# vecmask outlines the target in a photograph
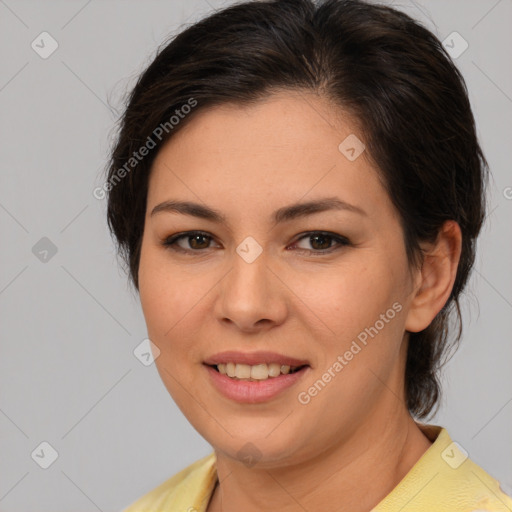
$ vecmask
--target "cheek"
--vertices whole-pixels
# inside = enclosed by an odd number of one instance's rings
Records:
[[[161,352],[160,356],[157,360],[157,367],[163,360],[167,360],[171,348],[169,341],[173,336],[181,319],[186,315],[187,301],[186,295],[177,273],[166,271],[166,267],[156,252],[150,249],[145,251],[143,246],[139,269],[139,295],[149,337],[158,347]]]
[[[362,410],[378,397],[382,389],[382,381],[386,381],[398,362],[403,333],[405,314],[403,281],[406,269],[394,267],[381,256],[368,253],[357,257],[351,264],[322,276],[308,279],[299,295],[309,289],[306,302],[329,329],[321,329],[327,335],[315,337],[318,344],[318,369],[308,385],[313,385],[324,372],[330,372],[336,375],[324,393],[314,399],[315,404],[311,410],[318,408],[324,410],[323,414],[337,416],[340,412],[328,410],[330,401],[340,402],[343,410]],[[394,262],[401,260],[398,254]]]
[[[366,262],[362,262],[360,257],[360,261],[347,264],[334,269],[330,269],[324,273],[316,273],[312,276],[295,280],[293,287],[296,294],[315,315],[317,322],[327,332],[343,341],[353,337],[364,328],[374,324],[382,313],[391,308],[394,302],[401,299],[400,288],[395,281],[393,271],[366,258]]]
[[[139,268],[139,294],[142,307],[148,328],[156,337],[161,339],[177,323],[184,318],[197,294],[192,283],[193,279],[187,278],[183,271],[178,268],[173,268],[165,256],[165,252],[151,247],[145,248],[143,243]]]
[[[171,265],[164,251],[150,248],[142,251],[139,272],[139,295],[149,337],[161,351],[156,361],[157,366],[166,385],[174,387],[172,379],[161,370],[166,370],[176,376],[189,372],[185,366],[202,362],[201,341],[206,337],[199,334],[207,318],[205,308],[211,308],[208,302],[208,294],[218,280],[215,275],[199,271],[189,272],[177,265]]]
[[[190,395],[199,396],[198,390],[194,390],[194,382],[191,378],[191,364],[200,359],[194,355],[196,349],[194,341],[198,338],[191,332],[201,323],[197,316],[198,296],[193,279],[188,279],[176,269],[171,270],[156,252],[147,251],[141,255],[139,275],[139,294],[147,328],[148,336],[161,352],[154,362],[166,388],[182,412],[188,416],[196,414],[191,406]]]
[[[343,421],[356,422],[371,409],[387,389],[383,384],[397,368],[404,324],[404,307],[399,283],[401,272],[386,270],[386,265],[379,265],[375,260],[374,264],[354,264],[350,269],[331,273],[323,279],[310,279],[308,285],[316,283],[313,294],[310,289],[307,303],[313,305],[314,312],[330,329],[329,335],[316,337],[318,366],[314,374],[301,390],[312,400],[306,408],[313,416],[321,415],[325,424],[338,425]],[[329,382],[325,387],[318,381]]]

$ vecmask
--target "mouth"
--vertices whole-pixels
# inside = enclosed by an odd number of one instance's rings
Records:
[[[250,353],[238,351],[227,351],[210,357],[202,363],[209,373],[210,382],[219,393],[231,400],[244,404],[260,404],[277,398],[288,389],[290,389],[303,379],[312,368],[309,361],[299,359],[269,351],[262,351]]]
[[[253,365],[231,362],[223,363],[208,365],[219,373],[235,380],[251,381],[263,381],[281,376],[296,373],[309,365],[290,366],[278,363],[264,363]]]
[[[243,404],[261,404],[276,399],[288,389],[290,389],[303,379],[310,369],[309,365],[292,366],[273,363],[264,363],[253,365],[234,363],[219,363],[215,365],[204,365],[210,375],[210,382],[219,393],[230,400]],[[228,364],[230,373],[235,375],[231,377],[228,374]]]

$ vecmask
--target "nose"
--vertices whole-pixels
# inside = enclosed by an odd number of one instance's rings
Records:
[[[268,330],[284,322],[287,312],[286,288],[282,283],[277,274],[269,265],[267,256],[264,250],[253,262],[246,261],[235,252],[232,259],[232,268],[221,282],[215,306],[215,313],[220,322],[233,326],[246,333]]]

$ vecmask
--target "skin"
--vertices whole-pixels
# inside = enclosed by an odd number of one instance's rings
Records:
[[[268,507],[285,512],[311,510],[369,511],[390,492],[431,445],[407,411],[404,398],[404,367],[409,333],[426,328],[450,296],[460,253],[460,230],[455,222],[446,222],[435,245],[423,246],[426,254],[422,268],[409,267],[399,218],[366,152],[350,162],[337,147],[351,133],[363,140],[355,121],[321,97],[310,93],[281,91],[249,107],[227,105],[201,111],[158,152],[150,177],[139,273],[139,291],[149,337],[161,352],[155,362],[164,384],[190,423],[215,448],[219,481],[207,511],[261,511]],[[223,397],[211,384],[203,360],[223,350],[257,351],[268,350],[309,361],[310,367],[298,383],[264,404],[240,404]],[[360,332],[374,324],[396,302],[403,308],[306,406],[298,401],[297,394],[308,389],[350,346]],[[364,214],[343,210],[328,210],[274,225],[271,214],[282,206],[334,196],[363,210]],[[227,224],[171,212],[151,213],[155,206],[170,199],[196,202],[214,208],[226,216]],[[193,247],[185,236],[179,245],[190,252],[180,252],[162,244],[170,235],[191,230],[205,231],[212,239],[202,238]],[[254,238],[264,251],[253,263],[247,263],[235,250],[248,235]],[[250,441],[261,454],[257,464],[248,468],[236,453]],[[348,238],[349,245],[338,245],[334,239],[313,241],[303,233],[322,230]]]

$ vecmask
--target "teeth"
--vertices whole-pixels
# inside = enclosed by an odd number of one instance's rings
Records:
[[[240,379],[247,379],[251,377],[251,366],[246,364],[236,364],[235,373],[235,377],[239,378]]]
[[[235,371],[236,365],[233,363],[227,363],[226,366],[226,374],[230,377],[235,377]],[[220,372],[220,367],[219,370]]]
[[[260,365],[255,365],[250,367],[250,377],[255,380],[264,380],[268,378],[269,377],[268,368],[267,364],[258,364]]]
[[[281,367],[279,364],[275,363],[272,363],[268,365],[268,373],[269,377],[276,377],[280,375],[281,371]]]
[[[287,365],[281,365],[276,363],[252,365],[242,364],[236,364],[232,362],[222,363],[217,365],[217,369],[221,374],[226,375],[232,378],[255,381],[253,380],[265,380],[269,378],[277,377],[282,374],[288,374],[298,368]]]

